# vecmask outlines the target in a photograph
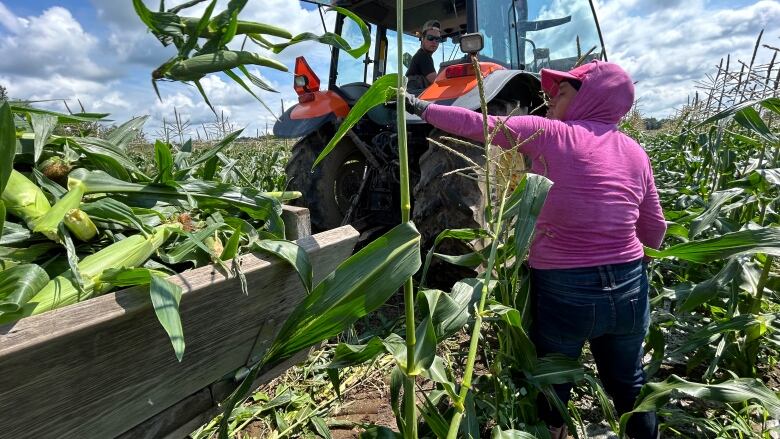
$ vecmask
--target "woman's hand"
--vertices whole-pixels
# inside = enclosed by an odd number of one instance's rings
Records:
[[[423,113],[427,107],[431,102],[417,98],[415,95],[405,92],[405,105],[406,111],[412,114],[422,117]]]

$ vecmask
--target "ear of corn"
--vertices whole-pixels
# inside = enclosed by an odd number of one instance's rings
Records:
[[[28,316],[37,314],[84,300],[100,294],[110,289],[111,285],[100,283],[100,277],[104,270],[123,268],[132,268],[140,266],[150,258],[154,253],[170,236],[173,230],[182,228],[179,223],[162,225],[155,228],[154,232],[147,237],[140,235],[135,235],[128,237],[84,258],[78,265],[79,270],[84,284],[84,294],[80,294],[74,283],[73,275],[70,270],[51,280],[17,312],[0,314],[0,324],[9,323]]]
[[[191,81],[197,80],[208,74],[232,69],[243,65],[252,64],[273,68],[282,71],[288,71],[287,67],[283,64],[273,59],[267,58],[255,53],[243,51],[237,51],[221,50],[214,53],[199,55],[173,63],[165,73],[165,77],[172,80]]]
[[[236,34],[261,34],[274,36],[287,39],[292,39],[292,34],[283,28],[263,23],[238,20],[237,23]],[[184,27],[183,31],[189,35],[194,34],[197,30],[200,18],[192,17],[181,17],[181,22]],[[210,38],[216,35],[217,30],[213,20],[206,29],[198,37]]]
[[[39,218],[33,230],[43,234],[53,241],[59,242],[59,238],[57,235],[57,230],[59,225],[63,220],[67,213],[72,209],[78,209],[85,191],[85,187],[82,183],[73,185],[69,184],[69,191],[48,210],[45,215]]]
[[[75,208],[69,210],[64,217],[63,220],[66,226],[70,231],[74,235],[81,241],[88,241],[94,238],[98,232],[94,223],[86,213],[79,209]]]
[[[43,216],[50,210],[51,206],[43,192],[39,187],[22,174],[15,170],[12,170],[7,184],[0,198],[4,202],[7,212],[25,221],[29,229],[33,229],[41,217]]]

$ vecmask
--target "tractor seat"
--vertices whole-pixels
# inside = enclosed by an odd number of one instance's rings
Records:
[[[340,96],[344,98],[349,106],[352,107],[359,98],[362,97],[369,88],[369,84],[362,82],[356,82],[334,87],[336,88],[333,90],[336,91]]]

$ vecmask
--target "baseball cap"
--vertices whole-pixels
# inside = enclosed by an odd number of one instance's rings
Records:
[[[541,69],[541,82],[542,88],[549,96],[553,97],[557,95],[560,82],[566,80],[575,81],[582,83],[585,77],[589,71],[596,67],[596,63],[591,62],[582,65],[567,72],[559,71],[545,68]]]
[[[424,36],[426,32],[430,30],[435,29],[441,31],[441,26],[439,21],[434,19],[425,22],[422,27],[421,32]]]

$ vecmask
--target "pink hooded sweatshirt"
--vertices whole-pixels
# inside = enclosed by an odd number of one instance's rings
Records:
[[[530,267],[541,269],[588,267],[634,261],[644,256],[643,245],[658,249],[665,234],[666,225],[660,205],[648,156],[637,142],[617,130],[617,123],[631,109],[635,90],[630,78],[619,66],[606,62],[594,61],[557,77],[573,76],[581,81],[581,87],[568,108],[563,121],[534,116],[488,117],[491,132],[499,119],[506,119],[506,126],[518,144],[540,130],[538,137],[520,146],[520,150],[532,160],[532,172],[545,176],[554,182],[538,219],[529,256]],[[462,108],[430,104],[421,117],[434,126],[450,133],[477,141],[483,141],[482,114]],[[542,81],[548,91],[557,92],[557,82],[551,86],[551,77],[563,72],[542,72]],[[510,143],[502,132],[493,142],[504,148],[510,148]]]

